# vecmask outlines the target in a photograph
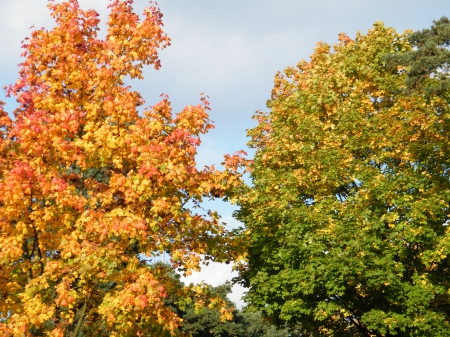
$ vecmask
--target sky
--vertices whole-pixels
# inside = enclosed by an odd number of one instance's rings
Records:
[[[181,111],[184,106],[199,104],[201,91],[208,95],[211,106],[210,118],[215,122],[215,129],[203,137],[197,159],[198,167],[214,164],[219,167],[224,155],[242,149],[253,155],[246,147],[246,130],[255,126],[252,116],[256,110],[267,111],[266,102],[270,97],[274,75],[289,66],[293,66],[303,59],[308,60],[319,40],[334,45],[339,33],[344,32],[353,38],[358,30],[364,33],[378,20],[400,32],[409,29],[417,30],[430,27],[432,21],[444,16],[450,16],[450,0],[438,0],[273,0],[159,0],[158,4],[163,14],[164,29],[172,41],[172,45],[160,53],[162,67],[158,72],[149,66],[144,72],[145,80],[131,82],[133,89],[141,93],[148,106],[159,102],[161,93],[168,94],[175,112]],[[0,47],[0,88],[17,81],[21,51],[21,41],[31,33],[30,26],[50,28],[54,25],[45,0],[0,0]],[[184,281],[189,282],[198,282],[202,280],[213,285],[218,285],[235,276],[229,265],[212,264]],[[241,225],[232,217],[235,206],[219,201],[208,203],[207,207],[216,209],[230,228]],[[83,10],[92,8],[98,11],[105,23],[107,0],[78,0]],[[244,289],[236,285],[230,298],[241,307],[243,303],[240,298]],[[149,0],[135,0],[134,7],[139,15],[148,4]],[[7,102],[6,109],[11,112],[16,106],[14,100],[5,98],[0,92],[0,99]]]

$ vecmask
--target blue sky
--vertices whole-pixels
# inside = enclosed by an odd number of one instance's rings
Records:
[[[203,138],[198,157],[198,165],[220,164],[224,154],[246,148],[246,129],[255,126],[251,117],[256,110],[265,110],[276,72],[296,64],[302,59],[308,59],[318,41],[334,44],[340,32],[345,32],[352,38],[358,30],[364,33],[377,21],[382,21],[401,32],[409,28],[415,30],[429,27],[433,21],[443,16],[450,16],[450,0],[318,0],[314,1],[292,0],[227,0],[159,0],[159,6],[164,15],[165,31],[172,40],[172,46],[161,52],[162,67],[158,72],[149,67],[144,73],[145,79],[141,81],[134,81],[130,84],[142,94],[148,106],[158,102],[160,93],[168,93],[175,111],[180,111],[186,105],[199,103],[200,93],[204,92],[209,95],[212,109],[210,116],[217,128]],[[30,26],[50,28],[53,24],[44,0],[0,0],[1,15],[0,28],[0,87],[15,82],[17,79],[21,40],[30,34]],[[216,285],[230,277],[230,266],[213,265],[188,280],[197,281],[203,279],[208,283]],[[207,206],[215,207],[230,226],[238,225],[231,215],[235,207],[221,202],[215,202]],[[105,18],[108,0],[78,0],[83,9],[94,8]],[[149,1],[135,0],[136,11],[140,14]],[[0,100],[7,100],[7,110],[11,112],[15,106],[14,100],[8,100],[0,93]],[[237,301],[242,290],[236,287],[232,299]]]

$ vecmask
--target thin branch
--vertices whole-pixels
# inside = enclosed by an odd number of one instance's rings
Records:
[[[34,233],[34,242],[36,242],[37,251],[39,259],[39,261],[41,268],[41,272],[40,270],[41,275],[43,274],[44,270],[44,264],[42,260],[43,260],[42,255],[42,253],[39,246],[38,235],[37,231],[35,227],[36,226],[32,226]]]
[[[29,263],[30,262],[30,258],[28,246],[28,242],[26,241],[29,239],[24,238],[22,244],[23,256],[26,261],[27,259]],[[32,270],[28,265],[27,272],[27,282],[30,283],[33,277]]]
[[[77,325],[72,335],[72,337],[77,337],[81,328],[83,320],[84,320],[87,307],[88,301],[89,301],[89,297],[87,298],[86,298],[80,314],[79,321],[78,319]]]
[[[99,168],[91,178],[88,184],[86,185],[85,186],[83,190],[81,191],[81,195],[83,195],[86,191],[89,186],[92,182],[98,173],[100,172],[101,168]]]

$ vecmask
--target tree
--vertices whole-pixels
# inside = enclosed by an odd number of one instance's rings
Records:
[[[124,78],[141,79],[144,64],[160,68],[158,49],[170,46],[170,40],[162,30],[162,14],[153,4],[145,10],[142,21],[132,10],[132,0],[110,0],[107,35],[104,40],[97,38],[99,15],[93,10],[83,11],[75,0],[48,4],[56,23],[55,29],[36,29],[25,41],[19,81],[7,88],[7,93],[16,97],[19,104],[12,120],[1,108],[0,118],[0,332],[6,336],[129,336],[177,334],[181,320],[171,308],[164,304],[164,298],[176,291],[179,303],[196,301],[194,294],[198,294],[202,306],[202,287],[176,289],[173,279],[160,268],[149,268],[147,262],[167,254],[173,267],[186,274],[199,268],[200,255],[220,261],[233,258],[239,242],[223,228],[217,213],[196,211],[204,198],[226,198],[232,185],[238,183],[239,175],[227,170],[219,171],[210,166],[198,171],[195,160],[196,148],[200,143],[200,136],[213,127],[208,117],[208,101],[202,96],[200,105],[187,107],[174,116],[168,98],[139,113],[137,108],[144,103],[140,95],[124,84]],[[222,306],[223,300],[210,300],[211,305]],[[231,314],[224,308],[223,319]]]
[[[227,282],[219,286],[215,287],[208,286],[211,298],[221,298],[227,304],[227,308],[232,314],[232,319],[227,321],[222,321],[220,311],[215,308],[205,308],[199,311],[192,304],[187,306],[184,310],[181,310],[179,315],[183,320],[182,330],[188,333],[193,337],[281,337],[296,336],[295,331],[285,328],[279,329],[262,318],[261,312],[248,312],[240,310],[236,310],[236,304],[229,300],[227,296],[231,291],[231,284]]]
[[[412,90],[422,87],[423,90],[434,94],[447,93],[450,83],[449,75],[450,67],[449,61],[450,57],[450,20],[445,16],[434,22],[430,29],[425,29],[415,32],[409,36],[408,40],[413,49],[404,53],[387,55],[386,59],[396,67],[401,64],[406,66],[407,77],[406,82],[408,89]]]
[[[282,328],[280,329],[271,324],[261,316],[261,312],[248,312],[240,310],[236,310],[236,304],[231,301],[227,298],[227,294],[231,293],[231,284],[228,282],[224,284],[216,287],[209,287],[210,297],[223,299],[227,305],[227,309],[232,313],[232,320],[224,321],[220,318],[221,314],[219,310],[215,308],[206,308],[200,311],[196,310],[193,305],[187,306],[180,315],[184,322],[182,328],[186,332],[192,335],[192,337],[290,337],[298,336],[293,329]]]
[[[193,305],[187,306],[181,315],[184,323],[182,329],[190,334],[194,337],[238,337],[243,336],[244,330],[238,319],[235,308],[237,306],[226,297],[231,291],[231,283],[226,283],[216,287],[210,287],[211,296],[223,299],[227,305],[228,310],[233,311],[233,318],[229,321],[222,321],[220,318],[221,314],[217,309],[211,308],[206,308],[199,312]]]
[[[282,329],[278,329],[262,318],[261,312],[247,312],[236,309],[236,304],[227,298],[227,295],[231,293],[231,283],[228,281],[221,285],[215,287],[207,285],[206,290],[203,295],[206,304],[210,304],[212,299],[221,299],[225,305],[224,308],[208,307],[200,307],[194,303],[180,303],[178,296],[180,292],[174,290],[183,288],[184,283],[180,281],[180,275],[176,273],[172,266],[160,262],[153,265],[152,269],[156,272],[160,273],[164,270],[163,274],[167,277],[171,277],[173,281],[174,286],[167,296],[164,300],[164,304],[168,306],[183,320],[183,324],[178,329],[191,337],[280,337],[297,336],[294,330]],[[225,309],[232,314],[231,319],[224,321],[221,317],[221,310]],[[196,293],[191,295],[196,298]]]
[[[326,43],[319,43],[309,62],[304,61],[277,74],[271,99],[267,102],[271,112],[255,114],[258,125],[249,131],[250,146],[256,149],[251,175],[253,185],[240,187],[238,219],[246,224],[240,235],[248,242],[248,261],[241,266],[240,277],[244,286],[250,287],[246,299],[251,308],[259,310],[277,324],[301,324],[306,333],[327,336],[447,336],[450,328],[450,231],[449,227],[450,177],[450,114],[448,90],[437,95],[424,89],[406,90],[406,64],[392,70],[384,55],[409,53],[411,49],[408,39],[410,33],[400,34],[378,22],[366,35],[358,33],[354,41],[342,33],[332,52]]]

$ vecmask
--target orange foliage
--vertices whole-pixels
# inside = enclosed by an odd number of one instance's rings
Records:
[[[104,40],[97,37],[99,19],[96,11],[80,9],[76,0],[60,3],[48,2],[57,26],[51,30],[35,30],[25,42],[19,80],[7,89],[7,93],[16,97],[19,104],[12,121],[0,106],[0,331],[5,336],[41,335],[75,336],[82,331],[85,335],[120,336],[169,333],[176,334],[180,319],[163,301],[168,291],[182,298],[191,296],[192,290],[174,288],[173,281],[142,261],[169,253],[173,267],[188,274],[199,268],[200,254],[224,260],[236,253],[235,241],[224,229],[216,214],[202,215],[187,208],[185,203],[200,204],[203,198],[225,197],[241,177],[230,170],[220,171],[211,168],[197,170],[195,158],[201,135],[213,127],[206,112],[209,104],[203,96],[201,104],[187,107],[174,117],[168,97],[140,114],[136,108],[144,103],[140,95],[124,84],[124,77],[141,78],[143,65],[161,66],[157,50],[170,45],[170,40],[162,30],[162,15],[154,5],[145,10],[142,21],[132,10],[132,1],[111,0],[107,34]]]

